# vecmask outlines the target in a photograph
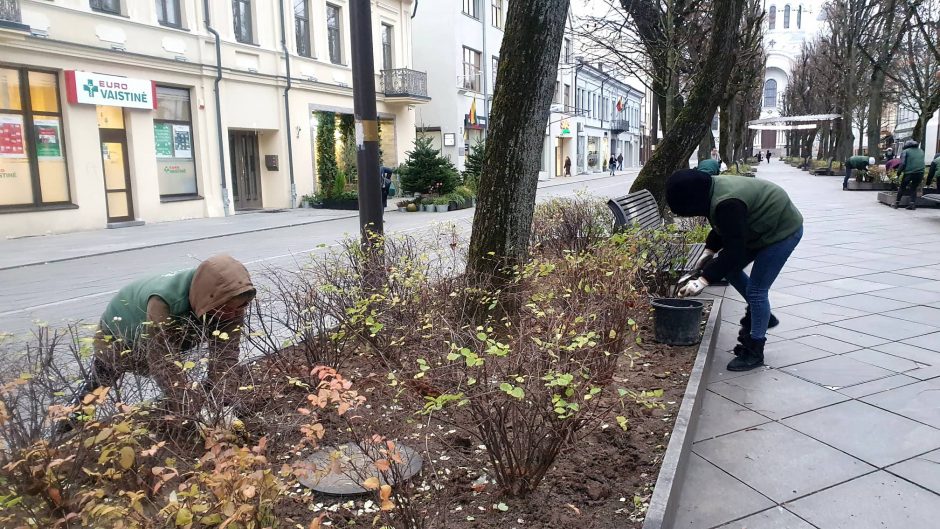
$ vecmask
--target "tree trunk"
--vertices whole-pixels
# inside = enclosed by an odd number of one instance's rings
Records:
[[[712,118],[725,93],[734,61],[727,59],[733,56],[738,43],[740,23],[745,0],[726,0],[713,3],[712,16],[713,27],[707,53],[694,77],[694,83],[687,101],[652,157],[643,168],[630,190],[648,189],[656,199],[661,209],[665,209],[665,181],[672,173],[686,164],[692,152],[704,134],[710,131]]]
[[[870,90],[869,106],[867,118],[867,129],[868,155],[878,160],[882,157],[880,148],[883,102],[883,97],[882,92],[886,78],[884,71],[876,65],[875,70],[872,76],[872,84]]]
[[[490,119],[490,126],[479,185],[479,200],[474,217],[467,268],[469,274],[481,284],[500,285],[511,272],[512,267],[526,260],[536,195],[540,162],[543,150],[544,132],[548,121],[569,4],[569,0],[529,0],[509,3],[499,63],[499,83],[496,87]]]
[[[733,139],[732,115],[732,109],[733,103],[729,101],[720,108],[719,113],[719,155],[722,161],[730,166],[737,158],[735,151],[735,143]]]
[[[926,128],[927,124],[934,113],[934,109],[926,113],[923,112],[918,115],[918,119],[912,131],[912,138],[920,144],[923,149],[926,138]]]

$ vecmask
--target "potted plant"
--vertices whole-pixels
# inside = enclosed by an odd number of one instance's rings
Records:
[[[434,205],[435,211],[439,213],[448,211],[450,206],[450,200],[446,197],[439,197],[433,201]]]

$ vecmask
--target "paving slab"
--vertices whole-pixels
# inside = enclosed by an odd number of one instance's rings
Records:
[[[911,321],[894,318],[880,314],[872,314],[867,316],[845,320],[834,323],[835,326],[844,328],[893,341],[899,341],[936,332],[940,330],[936,327]]]
[[[825,387],[838,388],[862,383],[890,376],[893,372],[876,366],[848,358],[844,355],[834,355],[828,357],[788,366],[780,370]]]
[[[823,301],[815,301],[813,302],[788,306],[777,311],[782,314],[793,315],[803,318],[809,319],[821,323],[831,323],[837,321],[863,316],[869,314],[868,312]]]
[[[914,305],[915,303],[902,300],[890,299],[869,294],[857,294],[853,295],[830,299],[826,302],[833,304],[852,308],[863,311],[867,313],[877,313],[904,308]]]
[[[737,377],[709,384],[710,390],[758,413],[776,420],[848,400],[846,396],[813,383],[803,380],[777,369],[767,369]]]
[[[858,293],[862,293],[893,288],[891,284],[885,284],[852,277],[850,278],[843,278],[817,283],[817,286],[831,287]]]
[[[794,339],[794,341],[836,354],[841,354],[860,349],[862,347],[857,345],[826,336],[820,335],[810,335]]]
[[[905,340],[903,340],[903,343],[937,352],[940,352],[940,332],[929,334],[916,337]]]
[[[940,450],[932,452],[915,457],[887,468],[888,471],[934,492],[940,494]]]
[[[918,379],[905,375],[898,374],[852,386],[837,389],[838,392],[853,398],[860,398],[910,384],[916,383]]]
[[[780,334],[780,338],[795,339],[815,335],[820,335],[825,336],[856,345],[860,347],[871,347],[887,343],[892,340],[862,333],[857,331],[836,326],[832,324],[828,324],[788,331]]]
[[[871,349],[863,349],[846,353],[842,356],[898,373],[901,373],[917,369],[922,366],[914,361]]]
[[[927,365],[940,365],[940,352],[900,342],[890,342],[872,347],[872,349],[917,362],[917,363]]]
[[[782,420],[788,426],[870,464],[881,468],[940,447],[940,430],[858,401],[849,401]]]
[[[896,288],[894,289],[881,290],[870,292],[873,296],[896,300],[913,304],[928,304],[940,301],[940,292],[936,292],[924,290],[918,290],[911,288]]]
[[[820,349],[792,340],[776,340],[770,339],[765,346],[765,364],[772,367],[777,368],[801,363],[826,357],[833,355],[830,352]]]
[[[678,504],[673,528],[701,529],[714,526],[759,512],[774,506],[772,501],[692,452],[690,457],[685,479],[680,490]]]
[[[785,506],[820,529],[937,529],[940,510],[940,496],[883,471],[880,471],[848,482],[790,503]]]
[[[932,426],[940,429],[940,380],[932,379],[893,389],[863,398],[862,401],[909,418]]]
[[[718,529],[815,529],[812,525],[801,519],[789,511],[782,507],[776,507],[766,511],[753,515],[743,519],[720,526]]]
[[[777,422],[763,425],[694,444],[693,450],[702,457],[766,496],[779,503],[795,499],[822,489],[851,479],[872,471],[873,467]]]
[[[778,292],[800,297],[811,300],[823,300],[850,295],[856,292],[829,286],[823,286],[820,284],[808,284],[783,288],[777,290]]]
[[[759,425],[770,421],[770,419],[750,410],[711,391],[707,391],[704,397],[694,440],[696,442]]]
[[[919,305],[891,311],[884,312],[883,315],[894,318],[915,322],[940,328],[940,308],[931,307],[929,306]]]

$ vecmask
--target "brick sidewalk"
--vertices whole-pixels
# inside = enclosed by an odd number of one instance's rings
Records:
[[[728,286],[718,350],[707,373],[709,384],[696,433],[690,468],[681,493],[676,528],[793,529],[934,529],[940,525],[940,280],[940,209],[894,210],[877,203],[875,192],[841,192],[841,179],[811,176],[776,161],[761,166],[758,174],[785,187],[806,218],[804,238],[771,291],[772,306],[782,323],[768,335],[765,368],[742,374],[725,371],[745,306],[739,295]]]

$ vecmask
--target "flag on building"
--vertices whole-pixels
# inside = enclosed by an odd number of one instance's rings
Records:
[[[622,112],[624,108],[624,106],[622,97],[619,97],[617,103],[616,108],[617,112]]]
[[[476,101],[475,96],[470,106],[469,115],[469,122],[472,126],[477,124]]]

